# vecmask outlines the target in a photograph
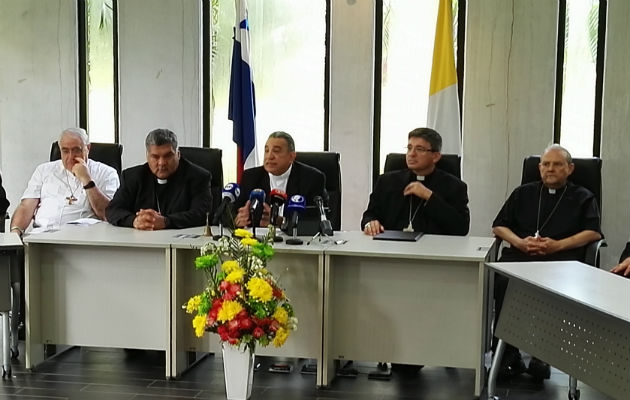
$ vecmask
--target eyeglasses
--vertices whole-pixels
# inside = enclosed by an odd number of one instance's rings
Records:
[[[413,151],[415,153],[423,153],[434,152],[434,150],[425,148],[426,147],[421,146],[417,146],[413,147],[408,145],[406,148],[407,152],[408,153]]]

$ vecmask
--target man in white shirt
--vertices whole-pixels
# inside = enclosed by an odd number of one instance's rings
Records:
[[[88,137],[84,129],[78,128],[68,128],[61,133],[58,142],[62,159],[39,165],[34,172],[11,221],[11,231],[23,234],[33,219],[33,227],[53,228],[79,218],[93,218],[104,219],[104,210],[120,184],[116,169],[88,158],[90,145]]]

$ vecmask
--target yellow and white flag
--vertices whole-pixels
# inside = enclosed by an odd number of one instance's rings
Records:
[[[460,120],[457,81],[453,42],[452,15],[451,0],[440,0],[437,21],[431,76],[427,122],[427,126],[436,130],[443,138],[442,153],[461,154]]]

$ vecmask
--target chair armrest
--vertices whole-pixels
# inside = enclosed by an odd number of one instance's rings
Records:
[[[587,245],[585,255],[584,262],[597,268],[601,267],[600,266],[600,255],[599,255],[601,247],[607,247],[607,244],[604,238],[593,242],[592,242]]]

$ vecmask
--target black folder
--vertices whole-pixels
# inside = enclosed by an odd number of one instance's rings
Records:
[[[411,232],[403,231],[387,230],[373,237],[374,240],[380,240],[403,241],[407,241],[411,242],[416,241],[422,236],[423,236],[423,232]]]

